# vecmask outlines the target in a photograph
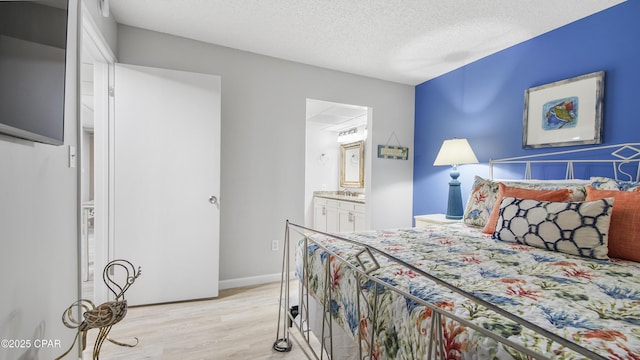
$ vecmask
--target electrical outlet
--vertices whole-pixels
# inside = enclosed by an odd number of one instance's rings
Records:
[[[279,241],[277,240],[273,240],[271,244],[271,250],[274,251],[278,251],[279,245]]]

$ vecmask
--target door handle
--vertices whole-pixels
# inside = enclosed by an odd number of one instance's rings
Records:
[[[212,195],[211,195],[208,200],[209,200],[209,201],[212,205],[216,205],[218,204],[218,200],[216,196]]]

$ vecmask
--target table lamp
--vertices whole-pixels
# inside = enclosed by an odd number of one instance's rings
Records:
[[[478,163],[477,158],[466,139],[450,139],[444,141],[438,153],[433,165],[435,166],[452,165],[452,170],[450,175],[448,203],[446,215],[446,219],[462,219],[463,213],[463,209],[460,182],[457,180],[460,174],[457,169],[457,165]]]

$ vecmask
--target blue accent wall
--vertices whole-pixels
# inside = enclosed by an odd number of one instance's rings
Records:
[[[601,70],[605,71],[603,127],[603,145],[628,142],[640,142],[640,115],[636,105],[640,105],[640,0],[630,0],[621,4],[492,55],[417,86],[415,96],[415,146],[413,211],[414,215],[446,212],[450,168],[432,166],[443,140],[456,137],[468,139],[481,164],[459,166],[464,206],[475,174],[488,178],[488,160],[577,148],[570,147],[522,150],[522,124],[524,100],[524,91],[528,88]]]

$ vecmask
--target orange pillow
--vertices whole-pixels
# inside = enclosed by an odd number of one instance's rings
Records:
[[[614,199],[614,205],[612,210],[608,241],[608,253],[609,257],[640,262],[640,192],[630,191],[608,190],[598,190],[588,185],[586,201],[596,200],[613,197]]]
[[[490,234],[494,233],[499,215],[500,204],[504,197],[510,197],[543,201],[561,202],[569,200],[570,193],[569,189],[547,190],[527,189],[507,186],[502,183],[499,183],[499,189],[496,201],[485,226],[482,231],[483,233]]]

